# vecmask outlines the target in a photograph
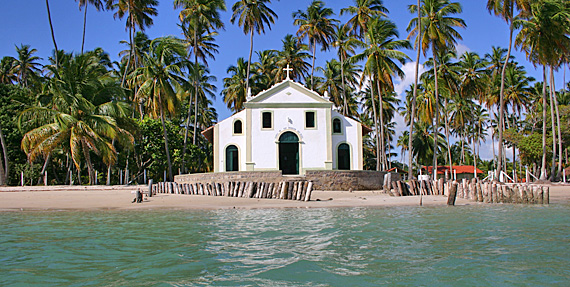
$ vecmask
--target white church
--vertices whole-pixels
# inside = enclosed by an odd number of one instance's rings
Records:
[[[274,171],[281,170],[283,175],[304,175],[306,170],[363,170],[363,150],[362,137],[371,130],[350,117],[346,117],[333,109],[333,103],[320,95],[289,79],[287,74],[287,79],[252,97],[248,97],[243,110],[207,129],[202,133],[214,145],[214,172],[247,171]]]

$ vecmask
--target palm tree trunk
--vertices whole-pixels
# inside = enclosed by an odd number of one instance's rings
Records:
[[[382,168],[384,171],[386,168],[386,164],[387,162],[385,148],[384,130],[383,109],[383,100],[382,93],[380,87],[380,83],[379,78],[378,76],[376,80],[378,92],[379,107],[380,129],[380,135],[381,153],[383,157]]]
[[[558,108],[558,100],[556,97],[556,90],[554,78],[554,70],[552,66],[550,68],[550,74],[552,85],[552,98],[554,101],[554,105],[556,113],[556,126],[558,130],[558,172],[556,175],[557,178],[560,178],[560,172],[562,172],[562,134],[560,130],[560,112]]]
[[[163,107],[161,99],[159,99],[160,105],[160,111],[161,121],[163,129],[163,134],[165,142],[165,150],[167,157],[169,181],[173,181],[172,165],[171,160],[168,143],[168,137],[166,129],[164,112],[163,111]]]
[[[374,90],[371,86],[371,97],[373,112],[373,114],[376,137],[376,170],[378,171],[382,170],[380,168],[380,138],[378,129],[378,125],[377,118],[378,120],[377,113],[374,98],[374,94],[373,92]]]
[[[437,149],[438,145],[439,113],[439,104],[438,81],[438,77],[437,73],[438,65],[437,67],[435,48],[432,48],[433,54],[434,73],[435,81],[435,111],[434,115],[435,119],[435,123],[433,129],[433,139],[434,141],[433,154],[432,175],[434,180],[437,180]]]
[[[56,69],[59,65],[58,56],[58,49],[55,38],[53,26],[51,18],[50,8],[49,6],[49,2],[50,1],[46,0],[46,5],[49,23],[50,25],[52,39],[55,49],[55,53]]]
[[[556,147],[557,149],[556,142],[556,131],[555,122],[554,99],[554,92],[552,83],[553,77],[552,73],[553,71],[551,67],[550,72],[550,80],[551,82],[549,86],[550,86],[550,105],[551,119],[552,141],[552,149],[551,172],[551,181],[555,181],[556,179]]]
[[[129,28],[129,33],[130,51],[129,56],[122,79],[121,84],[122,88],[124,85],[126,78],[132,59],[134,51],[133,41],[134,27],[134,21],[131,13],[129,13],[129,19],[131,23],[131,25]]]
[[[473,161],[474,171],[474,175],[476,175],[477,161],[476,143],[475,139],[474,138],[472,141],[473,147]]]
[[[516,169],[516,147],[513,143],[512,147],[513,153],[513,180],[516,184],[516,172],[517,174]]]
[[[88,185],[93,185],[95,182],[95,175],[89,152],[89,148],[84,142],[82,143],[83,147],[83,152],[88,170],[89,181]]]
[[[477,127],[477,148],[478,149],[474,150],[475,154],[475,161],[473,161],[473,165],[475,166],[475,170],[477,170],[477,162],[479,159],[479,146],[481,142],[480,140],[481,138],[481,126]]]
[[[183,172],[187,172],[186,165],[184,157],[186,153],[187,149],[188,134],[191,114],[192,106],[192,97],[190,97],[189,100],[188,115],[186,123],[184,141],[182,157],[182,168]],[[195,65],[198,66],[197,59],[197,27],[194,27],[194,47]],[[197,96],[198,88],[196,78],[197,76],[195,72],[194,78],[195,82],[195,100],[197,103]],[[196,138],[196,128],[197,124],[195,122],[194,126],[193,137],[193,143],[195,146]],[[195,114],[195,121],[197,121],[197,114]]]
[[[543,148],[542,155],[541,169],[541,173],[539,178],[542,180],[546,180],[546,123],[547,109],[546,104],[547,106],[546,84],[546,68],[547,67],[543,66],[543,119],[543,123],[542,132],[543,130],[542,139],[542,144]]]
[[[85,1],[85,5],[84,9],[85,9],[84,13],[83,30],[82,42],[81,51],[82,55],[84,52],[85,35],[86,33],[86,23],[87,9],[89,1]]]
[[[3,183],[0,183],[0,185],[7,184],[9,173],[9,161],[6,144],[5,143],[4,134],[3,136],[1,125],[0,128],[0,145],[2,146],[3,158],[4,163],[2,163],[1,157],[0,160],[0,165],[2,168],[2,170],[0,170],[0,181],[3,181]]]
[[[251,60],[253,48],[253,28],[251,28],[250,33],[250,48],[248,60],[248,64],[246,74],[246,95],[248,94],[249,88],[249,84],[250,70]]]
[[[39,185],[45,175],[46,172],[47,174],[47,166],[51,157],[51,152],[46,158],[44,164],[40,173],[40,178],[38,180],[38,185]]]
[[[413,130],[415,118],[416,106],[417,90],[419,74],[419,66],[421,47],[420,43],[422,31],[421,26],[421,2],[422,1],[418,0],[417,4],[418,22],[418,33],[416,47],[417,47],[417,51],[415,67],[415,76],[411,108],[410,126],[408,144],[409,155],[408,164],[408,179],[412,180],[413,176],[413,155],[412,148]]]
[[[314,88],[314,83],[313,78],[315,62],[316,54],[316,42],[313,38],[313,57],[312,62],[311,79],[311,90],[315,89]]]
[[[495,166],[497,163],[496,164],[495,144],[495,137],[494,133],[491,133],[491,144],[493,147],[493,160],[495,160]]]
[[[342,83],[343,99],[344,108],[343,111],[343,115],[346,116],[348,115],[347,95],[346,91],[344,73],[344,57],[342,53],[340,54],[341,66],[341,79]]]
[[[445,121],[446,143],[447,147],[448,160],[449,164],[449,170],[451,174],[453,171],[453,165],[451,151],[450,141],[450,137],[449,118],[446,116],[444,117]],[[447,113],[448,107],[447,108],[448,103],[447,98],[445,101],[445,109]]]
[[[195,84],[194,105],[194,115],[193,140],[193,145],[196,145],[197,130],[198,118],[198,81],[197,76],[198,78],[198,73],[196,72],[194,76]],[[194,47],[195,61],[196,69],[198,69],[198,57],[196,52],[197,48],[197,28],[195,28],[194,33]],[[251,57],[251,50],[250,51],[250,59]],[[249,73],[248,76],[246,77],[249,77]],[[249,61],[248,64],[249,66]],[[249,72],[249,67],[248,70]]]
[[[190,120],[191,116],[192,106],[192,96],[190,96],[189,99],[188,115],[187,117],[185,129],[184,140],[183,146],[182,161],[182,169],[183,173],[186,173],[186,169],[185,156],[187,149],[188,136]]]
[[[510,30],[509,45],[507,54],[503,68],[501,74],[501,85],[500,89],[499,110],[499,137],[498,141],[499,145],[498,154],[498,162],[497,164],[496,175],[498,179],[499,173],[503,168],[502,161],[502,157],[503,149],[501,148],[503,145],[504,116],[505,111],[504,110],[504,91],[506,70],[509,60],[511,54],[513,33],[514,29],[513,24],[513,19],[510,19]],[[510,15],[513,15],[514,5],[511,5],[511,11]]]
[[[5,186],[6,184],[7,179],[7,175],[4,170],[4,166],[3,159],[0,155],[0,186]]]
[[[112,167],[110,163],[108,166],[108,168],[106,181],[106,185],[111,185],[111,173]],[[112,141],[112,146],[114,146],[115,140],[115,138],[113,138]]]

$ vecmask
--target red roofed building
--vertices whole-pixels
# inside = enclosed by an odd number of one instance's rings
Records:
[[[477,168],[477,169],[472,165],[463,165],[457,166],[453,166],[453,172],[450,172],[450,166],[437,166],[437,178],[445,178],[446,171],[449,178],[453,178],[453,173],[455,171],[457,179],[464,179],[462,178],[470,179],[474,178],[475,171],[479,175],[485,173]],[[425,174],[431,174],[433,168],[432,166],[422,167],[422,172]]]

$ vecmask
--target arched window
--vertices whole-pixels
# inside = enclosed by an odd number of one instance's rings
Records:
[[[231,145],[226,148],[226,171],[239,171],[239,158],[238,149],[235,145]]]
[[[242,122],[241,120],[237,120],[234,122],[233,133],[236,134],[242,134]]]
[[[348,144],[344,143],[343,143],[338,146],[337,157],[338,167],[336,167],[340,170],[350,170],[350,148]]]
[[[342,133],[342,124],[340,119],[339,118],[335,118],[334,120],[333,118],[333,133],[338,134]]]

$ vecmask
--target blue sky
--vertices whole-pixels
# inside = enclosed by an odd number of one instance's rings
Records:
[[[16,56],[15,45],[26,44],[38,50],[37,55],[46,61],[53,49],[46,9],[45,1],[35,0],[2,0],[0,16],[0,56]],[[508,26],[497,17],[490,15],[485,8],[485,0],[459,0],[463,7],[463,13],[459,16],[467,22],[467,29],[459,29],[464,39],[458,43],[458,51],[472,51],[483,55],[490,52],[492,46],[506,47],[508,43]],[[219,115],[219,121],[232,114],[225,106],[219,93],[222,89],[222,79],[227,76],[226,69],[231,65],[236,63],[238,57],[247,58],[249,50],[249,39],[238,26],[230,23],[231,7],[236,0],[226,1],[228,11],[221,13],[225,28],[216,39],[220,51],[215,60],[209,60],[211,73],[217,77],[218,94],[214,105]],[[102,47],[115,60],[119,60],[118,53],[127,47],[118,43],[122,40],[128,40],[128,34],[125,28],[125,20],[114,19],[111,11],[97,11],[90,5],[87,15],[86,50]],[[50,6],[57,44],[60,50],[80,52],[83,26],[83,12],[79,10],[76,2],[69,0],[51,0]],[[282,40],[286,34],[295,34],[297,27],[293,25],[292,13],[300,9],[305,10],[311,1],[307,0],[281,0],[268,4],[279,16],[275,24],[263,35],[254,35],[254,51],[269,49],[280,49]],[[172,0],[159,0],[158,16],[154,18],[154,25],[145,31],[151,38],[171,35],[182,37],[180,29],[177,27],[179,11],[173,9]],[[408,35],[405,30],[412,16],[407,9],[408,5],[417,1],[384,0],[384,4],[389,10],[389,17],[398,27],[402,39]],[[526,66],[528,73],[536,78],[542,79],[541,70],[537,70],[526,61],[524,54],[514,50],[513,54],[518,62]],[[332,8],[338,17],[341,8],[352,5],[353,1],[343,0],[327,0],[326,5]],[[403,70],[411,72],[406,80],[397,87],[401,90],[407,88],[409,82],[413,80],[413,63],[408,63]],[[326,53],[317,51],[317,65],[321,66],[335,55],[330,52]],[[562,72],[556,75],[558,89],[562,84]],[[490,141],[483,157],[491,158]],[[416,59],[414,51],[405,51],[412,59]],[[399,124],[398,130],[405,129],[398,118]],[[339,19],[344,22],[349,18],[344,16]],[[421,63],[426,60],[422,56]],[[480,151],[485,151],[483,146]]]

